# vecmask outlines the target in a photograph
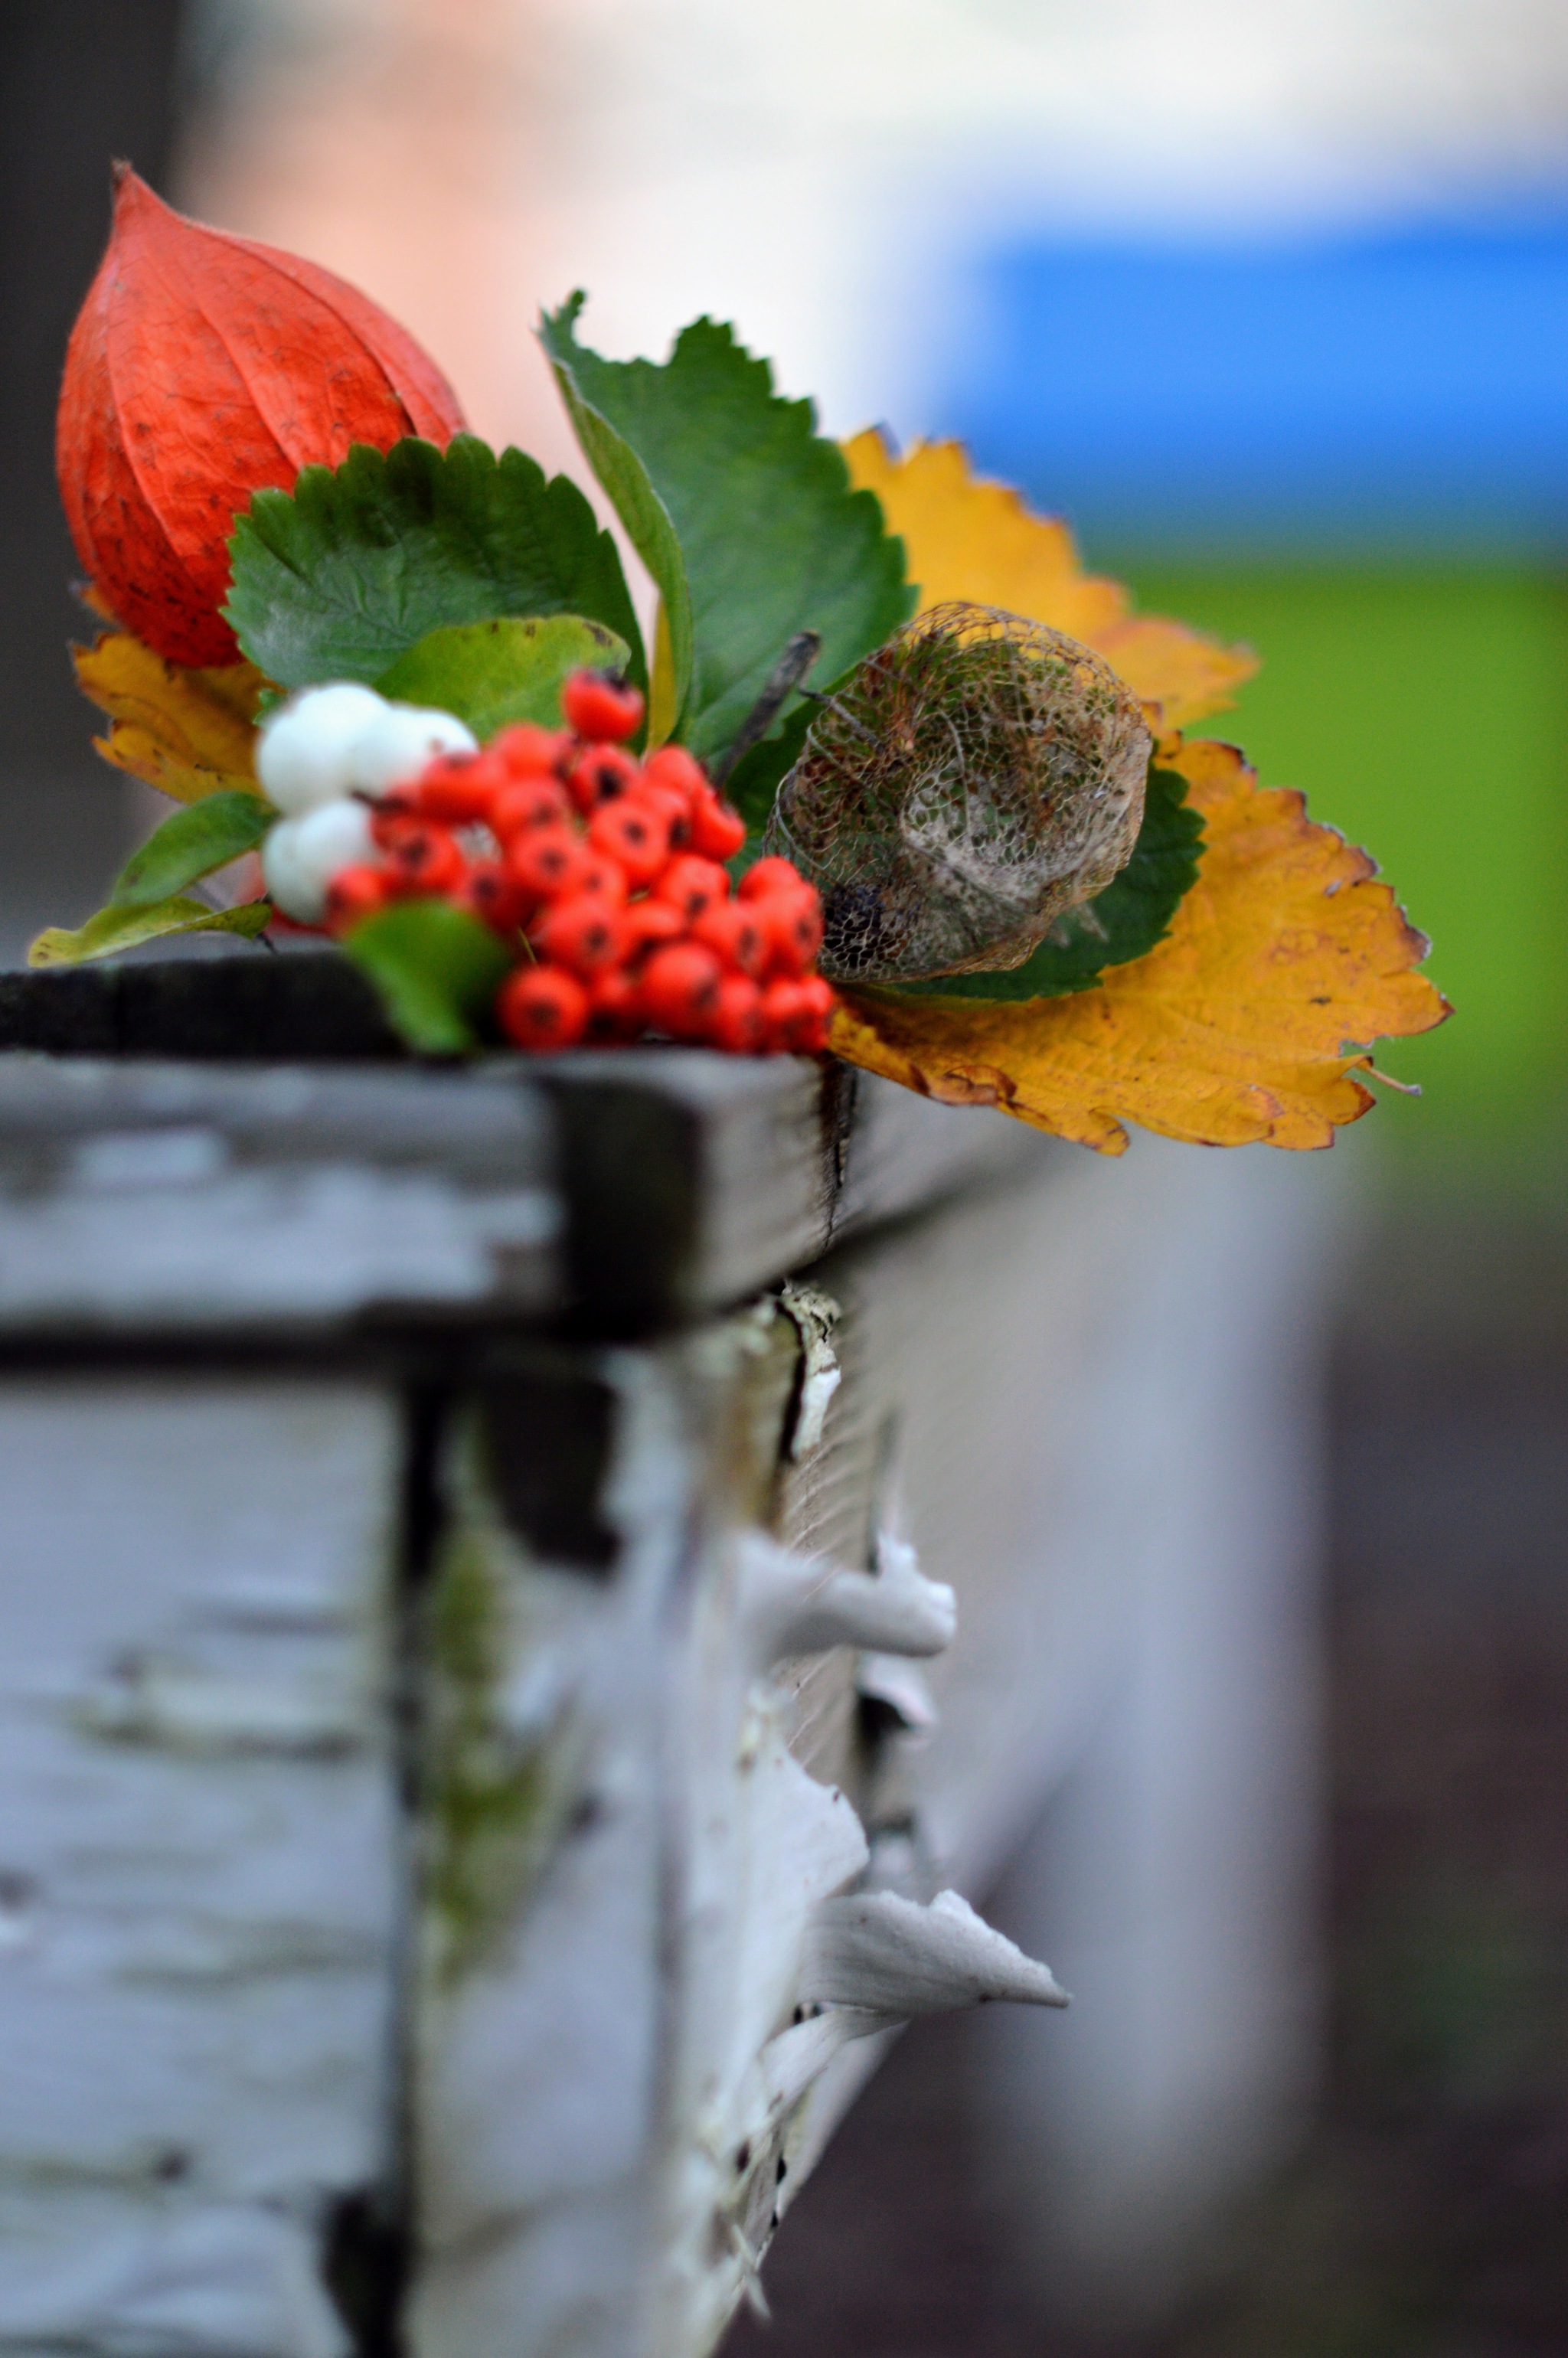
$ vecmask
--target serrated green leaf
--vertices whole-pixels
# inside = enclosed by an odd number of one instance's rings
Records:
[[[1177,772],[1152,767],[1149,773],[1142,824],[1131,856],[1109,885],[1084,908],[1069,912],[1062,925],[1065,939],[1044,938],[1023,965],[1012,969],[948,976],[896,986],[896,995],[998,1001],[1047,999],[1090,989],[1106,968],[1129,963],[1144,955],[1164,937],[1182,901],[1197,876],[1204,831],[1202,818],[1186,805],[1186,781]]]
[[[486,1028],[494,996],[514,960],[506,946],[492,930],[449,902],[430,897],[395,903],[363,919],[342,937],[342,948],[377,989],[389,1021],[411,1047],[425,1054],[458,1054],[475,1047]]]
[[[328,679],[374,681],[435,628],[510,616],[580,615],[604,624],[628,646],[630,676],[647,685],[642,644],[618,552],[581,492],[565,477],[550,479],[523,452],[507,449],[499,459],[478,438],[464,434],[442,450],[415,437],[384,453],[359,444],[338,468],[306,467],[290,495],[274,489],[256,492],[231,537],[232,584],[225,612],[242,644],[270,678],[290,688]]]
[[[574,669],[596,666],[623,670],[630,655],[625,642],[602,625],[574,615],[531,619],[503,618],[488,622],[445,626],[428,633],[373,684],[384,697],[452,712],[484,743],[503,726],[527,720],[547,728],[561,727],[560,688]]]
[[[223,789],[176,810],[125,863],[112,891],[111,907],[147,909],[182,892],[185,887],[259,845],[278,814],[254,793]]]
[[[688,696],[693,661],[693,612],[686,560],[675,520],[654,482],[643,457],[619,427],[615,381],[611,365],[576,343],[573,327],[586,297],[579,289],[556,314],[543,314],[539,334],[582,450],[660,593],[663,627],[673,675],[675,712],[678,715]]]
[[[132,948],[148,940],[178,934],[225,931],[253,939],[263,931],[273,916],[270,902],[260,900],[217,912],[192,897],[173,896],[148,906],[106,905],[77,929],[48,928],[38,936],[28,950],[28,966],[38,968],[82,963]]]
[[[882,643],[913,611],[914,593],[905,582],[903,543],[887,533],[875,495],[850,490],[847,463],[836,444],[816,433],[813,405],[775,395],[769,365],[738,345],[730,329],[703,318],[682,331],[666,363],[609,362],[577,343],[574,328],[583,298],[577,295],[540,330],[585,451],[665,597],[679,709],[676,733],[700,756],[714,756],[734,737],[794,633],[813,628],[823,640],[814,684],[833,680]],[[682,654],[683,614],[665,580],[617,485],[628,479],[627,459],[634,460],[649,498],[675,529],[690,603],[690,654]]]

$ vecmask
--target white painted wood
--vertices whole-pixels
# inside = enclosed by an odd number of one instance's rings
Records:
[[[606,1228],[648,1235],[647,1263],[659,1265],[652,1298],[629,1323],[642,1328],[726,1306],[821,1252],[831,1238],[915,1206],[979,1175],[1038,1163],[1049,1146],[1009,1123],[980,1124],[864,1076],[849,1097],[813,1062],[644,1048],[545,1060],[497,1056],[469,1068],[200,1065],[0,1053],[0,1335],[15,1337],[254,1330],[340,1332],[364,1318],[539,1319],[568,1301],[574,1262],[592,1274]],[[595,1325],[615,1331],[616,1303],[595,1302]]]
[[[320,2278],[322,2237],[333,2198],[384,2180],[393,2167],[393,2050],[400,1873],[387,1695],[390,1575],[400,1467],[398,1421],[387,1400],[357,1385],[144,1378],[131,1382],[36,1379],[0,1383],[0,1888],[6,1901],[0,1960],[0,2349],[202,2354],[202,2358],[336,2358],[348,2341]]]
[[[555,1260],[562,1219],[543,1109],[524,1091],[454,1074],[265,1069],[242,1076],[219,1068],[63,1062],[13,1054],[0,1058],[0,1327],[46,1335],[190,1330],[232,1334],[241,1327],[338,1327],[367,1313],[537,1311],[560,1292]]]
[[[768,1304],[689,1337],[597,1360],[616,1401],[614,1448],[600,1505],[621,1541],[615,1570],[599,1581],[550,1565],[504,1520],[474,1440],[460,1434],[449,1479],[456,1513],[429,1600],[430,1756],[423,1839],[426,1921],[414,2107],[416,2264],[410,2313],[415,2358],[698,2358],[749,2290],[780,2212],[780,2185],[821,2131],[811,2094],[841,2054],[907,2014],[1005,1996],[1060,2005],[1057,1984],[948,1892],[934,1904],[881,1892],[845,1901],[871,1854],[849,1792],[810,1775],[790,1749],[803,1689],[776,1672],[807,1654],[835,1656],[852,1678],[855,1646],[930,1657],[954,1639],[953,1591],[924,1579],[907,1543],[884,1539],[871,1573],[789,1552],[746,1518],[787,1444],[788,1372],[803,1351],[795,1318]]]
[[[1212,1303],[1233,1263],[1226,1217],[1194,1228],[1191,1159],[1146,1150],[1112,1167],[868,1082],[851,1127],[814,1066],[632,1052],[537,1069],[232,1072],[0,1058],[0,2349],[114,2358],[339,2358],[348,2341],[321,2274],[333,2201],[374,2189],[412,2248],[405,2325],[416,2358],[703,2358],[748,2292],[770,2235],[879,2051],[888,2014],[1002,1992],[1048,2001],[1050,1976],[968,1913],[1124,1683],[1172,1506],[1229,1463],[1186,1401],[1183,1451],[1148,1446],[1176,1356],[1226,1329]],[[456,1359],[436,1554],[416,1596],[395,1589],[404,1409],[351,1371],[362,1327],[394,1318],[450,1342],[496,1325],[537,1384],[606,1390],[611,1429],[595,1515],[612,1561],[568,1563],[508,1520]],[[278,1335],[329,1343],[342,1378],[25,1374],[26,1357],[220,1339],[231,1360]],[[617,1344],[528,1343],[529,1328],[576,1305],[615,1332],[615,1301],[582,1291],[583,1224],[617,1207],[665,1261]],[[1212,1779],[1202,1801],[1217,1844],[1243,1819]],[[790,1301],[719,1310],[810,1262]],[[1184,2085],[1218,2086],[1228,2066],[1217,2038]],[[1063,1962],[1047,1907],[1023,1943]],[[1139,1974],[1152,1972],[1153,1911],[1133,1931]],[[613,1151],[629,1104],[647,1155]]]

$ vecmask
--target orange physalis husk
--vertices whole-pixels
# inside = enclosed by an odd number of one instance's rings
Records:
[[[168,661],[128,633],[101,633],[92,647],[71,650],[78,681],[84,693],[111,717],[110,733],[93,741],[104,759],[181,802],[192,802],[221,789],[243,789],[260,795],[254,766],[254,713],[266,680],[254,665],[243,662],[209,669],[190,668]]]
[[[1413,970],[1428,950],[1365,854],[1306,817],[1303,796],[1292,790],[1261,789],[1238,751],[1215,741],[1164,741],[1155,758],[1182,773],[1206,829],[1201,868],[1163,942],[1080,994],[1046,1001],[999,1002],[849,992],[832,1022],[829,1044],[838,1055],[946,1102],[992,1106],[1029,1124],[1113,1154],[1126,1149],[1125,1119],[1181,1141],[1220,1145],[1264,1141],[1284,1148],[1322,1148],[1374,1102],[1355,1073],[1372,1068],[1361,1043],[1430,1030],[1451,1011],[1434,985]]]
[[[355,441],[384,449],[411,434],[445,445],[464,425],[455,395],[420,347],[378,307],[331,273],[289,254],[204,227],[174,212],[127,167],[117,168],[113,234],[70,339],[57,425],[57,468],[76,552],[120,621],[159,654],[199,668],[232,664],[238,649],[219,609],[227,592],[232,520],[261,486],[290,489],[306,463],[339,464]]]
[[[854,484],[877,493],[891,530],[904,538],[910,579],[921,583],[921,612],[958,599],[1000,608],[1055,628],[1098,651],[1141,699],[1158,705],[1164,728],[1183,727],[1233,702],[1233,691],[1257,670],[1257,659],[1247,647],[1229,646],[1176,622],[1131,612],[1129,594],[1119,583],[1082,572],[1071,533],[1062,521],[1031,513],[1014,490],[974,475],[963,447],[955,441],[915,444],[903,460],[893,458],[874,427],[842,446]]]

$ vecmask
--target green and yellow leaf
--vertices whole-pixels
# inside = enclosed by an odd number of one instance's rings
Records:
[[[184,892],[185,888],[259,846],[276,816],[273,808],[254,792],[225,789],[174,811],[122,868],[111,894],[111,905],[124,908],[148,908]]]
[[[548,728],[562,726],[560,691],[570,673],[585,666],[625,670],[630,654],[627,644],[600,623],[564,614],[527,619],[510,617],[437,628],[405,654],[374,683],[378,692],[391,699],[449,711],[464,721],[482,743],[512,723],[524,721]]]
[[[28,950],[28,965],[34,968],[83,963],[122,952],[154,939],[185,933],[224,932],[253,939],[265,930],[273,914],[271,904],[265,899],[218,911],[191,897],[176,895],[149,905],[110,903],[75,929],[47,928],[35,938]]]
[[[1114,1154],[1126,1149],[1125,1120],[1188,1142],[1322,1148],[1374,1102],[1357,1073],[1371,1068],[1368,1046],[1377,1036],[1421,1033],[1444,1020],[1448,1004],[1416,968],[1428,950],[1365,854],[1306,817],[1303,796],[1292,790],[1261,789],[1239,752],[1214,741],[1163,741],[1157,758],[1187,778],[1188,800],[1205,822],[1203,863],[1163,942],[1132,964],[1108,968],[1094,989],[1066,998],[1011,1003],[848,992],[830,1037],[838,1055],[945,1102],[992,1106],[1033,1126]]]
[[[254,715],[268,681],[248,661],[213,669],[191,669],[165,659],[127,632],[101,633],[91,647],[72,648],[76,676],[85,695],[111,717],[109,735],[93,741],[106,760],[182,803],[192,803],[221,790],[242,790],[259,796],[254,766]]]
[[[955,441],[916,443],[903,460],[891,455],[879,431],[872,427],[842,446],[854,483],[877,493],[891,530],[904,541],[910,577],[921,584],[921,611],[957,599],[993,605],[1052,625],[1098,650],[1141,700],[1159,705],[1164,728],[1184,727],[1234,702],[1234,691],[1257,669],[1257,658],[1244,646],[1229,646],[1176,622],[1133,613],[1129,594],[1119,584],[1083,572],[1071,533],[1061,520],[1033,514],[1012,489],[974,474],[963,446]]]

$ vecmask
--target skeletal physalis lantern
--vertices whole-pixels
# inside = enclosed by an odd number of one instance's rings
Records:
[[[1066,911],[1098,895],[1130,859],[1141,819],[1152,738],[1138,700],[1096,653],[1048,626],[974,603],[952,602],[926,611],[869,657],[837,695],[824,698],[801,757],[783,784],[769,824],[769,848],[787,854],[824,896],[824,971],[845,979],[906,979],[1019,967]]]

